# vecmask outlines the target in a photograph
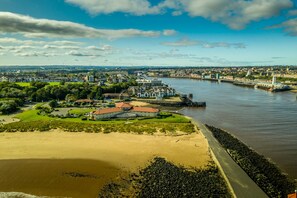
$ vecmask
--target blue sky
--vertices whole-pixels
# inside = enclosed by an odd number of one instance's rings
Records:
[[[297,14],[296,1],[288,0],[153,0],[1,0],[0,9],[0,65],[73,65],[136,66],[141,65],[155,66],[238,66],[253,65],[257,66],[266,65],[297,65]]]

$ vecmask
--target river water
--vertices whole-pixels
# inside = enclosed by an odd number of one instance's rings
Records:
[[[229,83],[221,83],[206,81],[186,79],[161,78],[165,83],[175,88],[178,92],[185,93],[193,93],[193,97],[194,101],[206,101],[207,108],[186,108],[181,111],[184,114],[202,122],[208,124],[224,129],[234,135],[246,144],[251,147],[259,153],[269,158],[279,166],[284,172],[288,173],[290,177],[297,178],[297,106],[296,93],[288,92],[283,92],[273,93],[262,90],[235,86]]]

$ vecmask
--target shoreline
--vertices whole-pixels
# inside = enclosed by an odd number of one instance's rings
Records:
[[[226,150],[228,154],[234,161],[239,166],[248,174],[250,178],[254,180],[259,186],[261,188],[271,197],[276,197],[280,195],[283,197],[285,197],[294,191],[296,187],[296,181],[288,177],[276,164],[272,162],[264,156],[258,153],[245,144],[228,132],[216,127],[205,125],[207,130],[212,134],[214,138],[218,141],[222,148]]]
[[[185,116],[191,119],[192,123],[199,128],[203,135],[207,140],[209,144],[209,148],[213,161],[215,162],[224,178],[230,191],[234,197],[251,197],[251,198],[255,195],[259,195],[259,197],[267,197],[267,195],[259,185],[254,181],[252,179],[244,169],[234,159],[226,149],[219,141],[214,135],[206,126],[206,125],[197,120],[189,116]],[[296,180],[292,181],[283,170],[278,167],[277,164],[264,156],[265,159],[271,166],[275,166],[281,175],[285,176],[289,181],[294,182],[295,187],[296,189]],[[232,137],[236,139],[240,142],[253,152],[260,156],[264,155],[261,155],[245,143],[229,132],[225,131],[227,133]],[[228,170],[230,165],[234,166],[233,170]],[[225,159],[219,159],[222,155],[226,155]],[[241,184],[245,184],[247,186],[244,188],[242,188]],[[233,172],[237,172],[236,176],[232,176]],[[217,144],[219,149],[214,148]],[[287,194],[292,193],[293,192],[287,192]],[[225,163],[229,160],[229,163]],[[245,180],[248,183],[244,183]],[[250,191],[246,191],[247,188]]]
[[[242,197],[246,198],[261,197],[268,197],[264,191],[253,181],[239,165],[235,163],[235,162],[226,151],[222,146],[214,137],[211,132],[207,129],[205,125],[200,122],[193,119],[194,123],[199,126],[201,131],[208,141],[210,150],[213,155],[213,159],[216,163],[224,178],[225,179],[230,191],[234,197]]]
[[[187,79],[192,80],[205,81],[216,82],[216,83],[220,82],[224,83],[233,84],[235,86],[241,87],[245,87],[254,89],[254,85],[250,86],[249,84],[241,84],[243,85],[238,84],[234,84],[234,82],[237,82],[233,80],[219,79],[204,79],[200,78],[186,77],[160,77],[158,78],[163,78],[180,79]],[[285,90],[283,91],[288,91],[292,93],[297,93],[297,89],[292,88],[292,89]],[[268,89],[264,88],[257,88],[263,90],[268,91]],[[272,92],[272,93],[276,93],[281,91],[277,91],[276,92]]]
[[[157,156],[163,157],[167,160],[177,165],[181,165],[190,169],[194,167],[199,168],[206,168],[211,159],[208,150],[208,144],[200,132],[188,135],[176,136],[144,135],[140,135],[125,133],[73,133],[58,131],[52,132],[30,132],[0,133],[0,191],[8,191],[13,192],[17,191],[42,196],[61,196],[82,197],[84,190],[91,188],[89,197],[97,196],[101,188],[106,184],[122,175],[124,178],[127,174],[135,172],[149,165],[150,161]]]

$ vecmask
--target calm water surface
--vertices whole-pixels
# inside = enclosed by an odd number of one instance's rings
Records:
[[[290,177],[297,178],[297,102],[295,93],[287,92],[272,93],[263,90],[240,87],[227,83],[220,83],[215,82],[186,79],[178,79],[162,78],[163,81],[173,87],[179,92],[186,93],[193,93],[195,101],[207,101],[207,106],[205,109],[201,108],[186,108],[181,112],[200,121],[226,130],[233,134],[246,144],[250,146],[258,152],[271,159],[283,170],[288,173]]]

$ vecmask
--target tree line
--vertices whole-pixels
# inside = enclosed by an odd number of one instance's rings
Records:
[[[14,112],[27,101],[38,102],[44,102],[52,100],[66,100],[70,102],[80,99],[103,99],[103,93],[119,93],[131,86],[137,85],[135,79],[131,79],[127,82],[118,83],[106,86],[99,86],[95,84],[83,83],[65,83],[61,82],[60,85],[51,85],[46,82],[31,82],[29,86],[24,87],[19,85],[15,83],[7,82],[0,82],[0,112],[3,114],[8,114]]]

